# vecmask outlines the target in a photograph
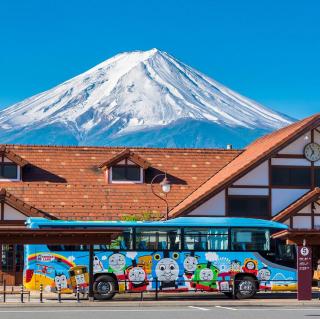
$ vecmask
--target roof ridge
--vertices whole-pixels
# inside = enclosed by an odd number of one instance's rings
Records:
[[[164,151],[169,150],[184,151],[188,150],[189,151],[221,151],[232,152],[243,151],[243,149],[237,149],[214,148],[197,148],[189,147],[191,148],[175,147],[155,147],[133,146],[98,146],[90,145],[86,146],[82,145],[55,145],[33,144],[0,144],[2,146],[13,148],[45,148],[60,149],[58,148],[65,149],[72,149],[85,150],[89,149],[106,150],[111,150],[113,149],[118,150],[125,149],[148,150],[160,150]]]

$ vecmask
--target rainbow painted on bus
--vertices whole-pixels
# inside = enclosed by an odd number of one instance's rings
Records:
[[[252,297],[258,290],[296,291],[295,247],[279,243],[271,238],[271,234],[287,228],[286,225],[265,220],[238,218],[226,218],[182,217],[166,221],[144,222],[106,222],[54,221],[38,218],[30,218],[27,223],[29,228],[73,227],[100,228],[98,227],[116,228],[115,234],[110,242],[103,245],[94,245],[93,269],[94,273],[93,289],[97,299],[111,299],[116,292],[129,292],[158,291],[162,292],[183,291],[219,291],[231,296],[234,292],[238,298]],[[87,245],[74,246],[60,245],[25,245],[25,256],[24,283],[27,289],[36,290],[42,285],[45,291],[55,291],[59,288],[63,293],[74,292],[77,286],[83,291],[87,291],[89,283],[89,253]]]

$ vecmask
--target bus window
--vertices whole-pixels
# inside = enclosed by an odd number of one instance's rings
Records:
[[[94,250],[132,250],[133,247],[132,242],[133,242],[132,237],[132,228],[126,228],[121,231],[117,231],[112,237],[110,244],[109,243],[101,245],[94,245]]]
[[[51,251],[88,251],[89,249],[88,245],[48,245],[48,249]]]
[[[180,250],[180,230],[176,229],[158,229],[136,228],[136,250],[151,250],[155,251],[160,250]]]
[[[276,260],[279,261],[283,261],[294,262],[295,260],[295,253],[296,247],[293,245],[288,245],[284,243],[279,243],[279,241],[276,247]]]
[[[267,229],[251,229],[240,228],[236,229],[231,229],[231,249],[237,251],[266,251],[270,250],[270,231]]]
[[[222,250],[228,250],[228,229],[224,228],[184,228],[184,249],[187,250],[203,251]]]

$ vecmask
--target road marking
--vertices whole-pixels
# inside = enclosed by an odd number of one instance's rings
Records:
[[[188,306],[190,308],[204,311],[208,311],[211,310],[206,308],[194,306]]]
[[[235,311],[238,310],[238,309],[230,307],[224,306],[215,306],[215,308],[223,309]]]
[[[263,310],[270,311],[319,311],[319,309],[318,307],[310,308],[290,308],[273,307],[271,308],[264,308],[260,307],[262,308],[238,308],[235,310],[246,311],[259,311]]]

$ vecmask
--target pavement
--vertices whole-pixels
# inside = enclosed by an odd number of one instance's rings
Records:
[[[130,316],[130,319],[158,319],[173,319],[206,319],[210,318],[221,319],[243,319],[245,315],[245,319],[271,319],[284,319],[288,318],[293,319],[320,317],[320,311],[319,307],[311,306],[290,306],[284,305],[277,307],[273,306],[269,307],[267,306],[251,307],[242,305],[232,306],[217,305],[205,306],[184,305],[180,304],[174,307],[166,305],[166,306],[161,305],[156,307],[127,307],[123,303],[121,307],[83,307],[79,308],[75,307],[66,307],[64,306],[57,308],[54,304],[43,308],[37,307],[20,308],[0,307],[0,319],[40,319],[55,319],[59,317],[66,319],[86,319],[90,318],[101,319],[115,319],[126,319]]]

